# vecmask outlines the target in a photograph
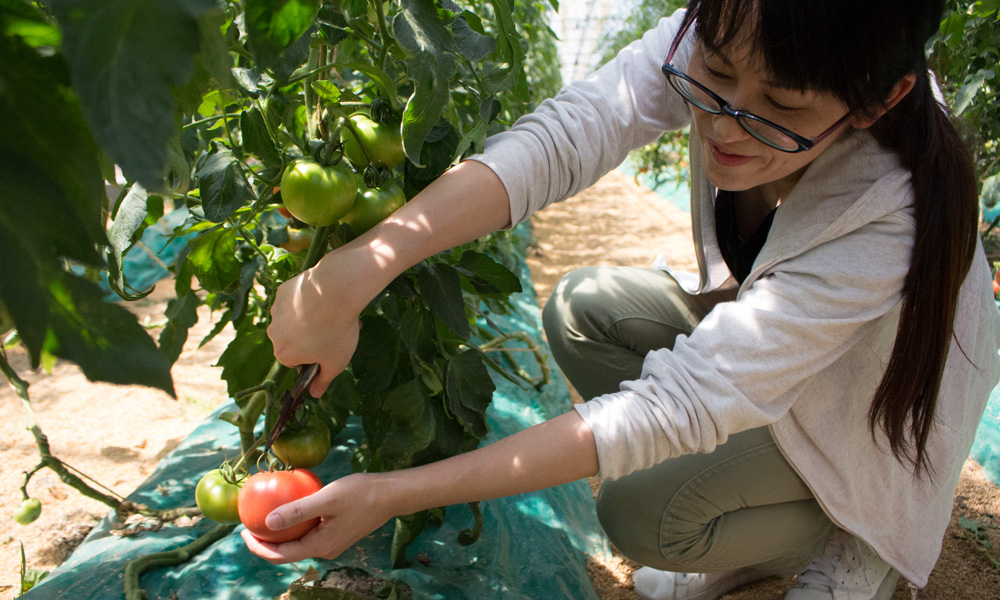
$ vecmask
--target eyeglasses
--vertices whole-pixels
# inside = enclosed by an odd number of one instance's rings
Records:
[[[780,151],[792,153],[808,151],[843,125],[852,116],[850,111],[820,135],[809,138],[795,133],[775,123],[744,110],[734,110],[727,101],[671,64],[676,45],[671,51],[662,67],[662,71],[670,84],[687,102],[704,111],[715,115],[724,114],[735,119],[744,130],[763,143]],[[682,39],[686,32],[686,28],[677,34]]]

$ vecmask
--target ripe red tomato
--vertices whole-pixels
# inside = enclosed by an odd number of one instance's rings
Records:
[[[343,163],[328,168],[311,159],[300,159],[288,167],[282,175],[281,184],[281,195],[285,208],[297,219],[310,225],[319,226],[327,226],[336,223],[353,205],[357,191],[357,180],[355,174]]]
[[[405,154],[402,145],[401,133],[399,127],[376,122],[367,115],[359,113],[351,116],[350,120],[354,130],[357,134],[357,138],[345,127],[342,131],[341,136],[344,146],[344,153],[357,168],[361,169],[367,166],[370,162],[381,163],[391,170],[404,160]],[[359,137],[361,144],[357,143]]]
[[[405,202],[405,196],[401,187],[394,183],[383,185],[376,189],[359,186],[359,191],[354,205],[350,211],[342,217],[341,222],[349,224],[356,235],[360,235],[370,229],[402,207]]]
[[[304,426],[298,429],[286,429],[277,437],[272,446],[275,455],[283,462],[295,468],[304,469],[309,469],[319,466],[326,458],[331,447],[331,439],[330,430],[320,417],[313,414]]]
[[[262,472],[252,475],[244,482],[239,494],[238,505],[240,520],[249,532],[262,541],[273,543],[281,543],[301,538],[320,522],[318,517],[283,530],[271,530],[265,524],[265,519],[275,508],[310,495],[320,490],[323,486],[322,482],[313,472],[306,469],[294,469],[289,471]]]
[[[196,502],[199,508],[207,518],[220,523],[235,523],[240,521],[237,508],[237,504],[240,487],[239,483],[227,481],[220,469],[214,469],[209,471],[200,479],[195,492]]]

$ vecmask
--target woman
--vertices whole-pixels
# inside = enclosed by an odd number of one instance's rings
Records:
[[[941,17],[940,1],[872,2],[769,0],[694,0],[588,79],[574,84],[488,143],[486,151],[450,171],[382,224],[280,289],[269,331],[277,358],[286,365],[321,363],[311,392],[317,396],[346,365],[356,346],[361,308],[399,273],[422,258],[518,222],[588,186],[662,131],[692,124],[692,219],[700,269],[696,278],[643,269],[597,268],[568,274],[545,307],[546,332],[559,365],[587,401],[575,410],[486,447],[437,463],[394,473],[350,475],[269,515],[268,526],[281,527],[321,514],[324,523],[300,541],[274,547],[243,535],[252,551],[276,563],[339,554],[390,518],[427,508],[526,492],[600,473],[604,481],[597,505],[602,524],[619,550],[647,566],[633,576],[641,598],[714,598],[755,578],[800,573],[788,600],[889,598],[900,575],[922,587],[936,561],[958,477],[990,390],[998,381],[1000,333],[985,257],[978,245],[976,186],[969,157],[932,92],[922,49]]]

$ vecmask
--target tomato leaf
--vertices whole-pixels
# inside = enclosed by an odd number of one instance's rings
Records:
[[[54,355],[77,364],[89,380],[125,384],[139,384],[160,389],[175,397],[169,361],[159,350],[149,335],[128,310],[116,304],[105,301],[105,292],[95,284],[66,272],[53,273],[48,287],[52,334],[46,338],[45,350]]]
[[[385,317],[373,315],[365,315],[362,319],[362,325],[357,348],[352,358],[351,367],[358,380],[358,386],[362,394],[367,397],[376,396],[389,388],[398,364],[401,342],[397,327]]]
[[[435,329],[433,315],[426,309],[419,305],[406,311],[400,319],[400,335],[407,348],[420,360],[425,363],[432,363],[437,353]]]
[[[516,98],[525,102],[529,101],[531,95],[528,87],[526,75],[524,69],[525,52],[520,43],[521,36],[517,33],[515,23],[511,11],[511,4],[509,0],[491,0],[499,34],[497,38],[497,61],[501,66],[483,76],[484,91],[486,95],[508,89],[512,90]]]
[[[486,254],[470,250],[465,250],[455,267],[461,274],[465,276],[478,292],[486,294],[503,294],[518,293],[522,291],[521,283],[518,277],[507,268]]]
[[[188,337],[189,330],[198,320],[197,309],[201,302],[199,297],[194,292],[190,292],[184,296],[171,299],[168,303],[165,314],[168,320],[159,337],[158,344],[160,350],[172,365],[177,360]]]
[[[320,9],[321,0],[247,0],[245,9],[246,31],[250,49],[261,66],[270,68],[276,66],[282,53],[298,41],[310,28]]]
[[[497,44],[495,39],[485,34],[482,28],[482,23],[478,16],[467,10],[461,13],[452,25],[452,31],[458,52],[473,63],[477,63],[496,50]]]
[[[394,18],[392,27],[398,42],[405,52],[409,78],[413,84],[413,91],[403,112],[402,129],[404,150],[409,160],[422,167],[421,149],[430,131],[437,123],[445,106],[450,100],[450,81],[458,69],[452,53],[456,51],[454,40],[439,16],[433,2],[428,0],[402,0],[400,13]]]
[[[118,208],[114,220],[109,229],[108,234],[110,245],[106,253],[108,264],[108,283],[112,290],[125,300],[134,301],[147,296],[153,291],[154,285],[145,291],[132,293],[126,281],[123,266],[124,256],[133,243],[133,239],[136,239],[149,224],[148,194],[141,184],[134,184],[131,188]],[[162,216],[162,201],[158,206]]]
[[[389,424],[380,451],[382,458],[393,468],[404,468],[412,465],[414,455],[429,446],[435,437],[437,421],[433,409],[432,400],[426,396],[419,381],[414,379],[395,388],[386,398],[381,408],[389,417]]]
[[[216,366],[222,367],[222,377],[227,383],[227,389],[230,396],[235,397],[238,392],[259,385],[265,378],[274,363],[273,346],[263,327],[249,326],[237,330],[233,339],[220,356]]]
[[[439,263],[432,263],[419,268],[417,272],[417,279],[419,291],[434,313],[445,325],[455,333],[466,338],[470,335],[470,329],[465,310],[465,306],[458,271],[451,266]]]
[[[204,213],[207,219],[216,223],[222,223],[238,209],[254,199],[255,195],[243,171],[240,163],[230,150],[221,150],[209,156],[205,162],[198,170],[198,176]]]
[[[242,113],[240,120],[240,129],[242,133],[244,149],[260,158],[267,166],[281,166],[281,156],[266,126],[263,114],[255,107]]]
[[[231,228],[218,228],[206,232],[189,241],[190,250],[187,255],[187,260],[191,267],[193,272],[205,290],[211,292],[222,292],[231,286],[238,279],[241,267],[235,255],[236,245],[236,230]]]
[[[485,412],[491,401],[495,386],[479,353],[474,350],[466,350],[449,361],[446,374],[446,406],[449,411],[461,424],[468,433],[478,438],[484,437],[488,431]]]
[[[394,568],[406,568],[412,563],[405,558],[405,551],[420,534],[424,529],[429,512],[425,510],[410,515],[400,516],[395,519],[395,526],[393,538],[390,550],[390,559]]]
[[[200,48],[199,16],[209,10],[217,10],[213,0],[148,0],[141,2],[125,0],[53,0],[47,4],[55,15],[63,35],[63,50],[69,66],[73,84],[90,127],[101,146],[122,169],[129,179],[139,181],[149,189],[158,189],[167,164],[167,143],[177,132],[172,87],[187,84],[195,72],[195,58]]]

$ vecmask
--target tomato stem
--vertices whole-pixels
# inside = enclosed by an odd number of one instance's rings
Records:
[[[185,545],[171,550],[147,555],[131,560],[126,563],[124,575],[124,590],[126,600],[148,600],[148,593],[140,586],[140,576],[148,569],[178,565],[187,561],[213,544],[229,535],[235,528],[237,524],[219,524],[200,537]]]

